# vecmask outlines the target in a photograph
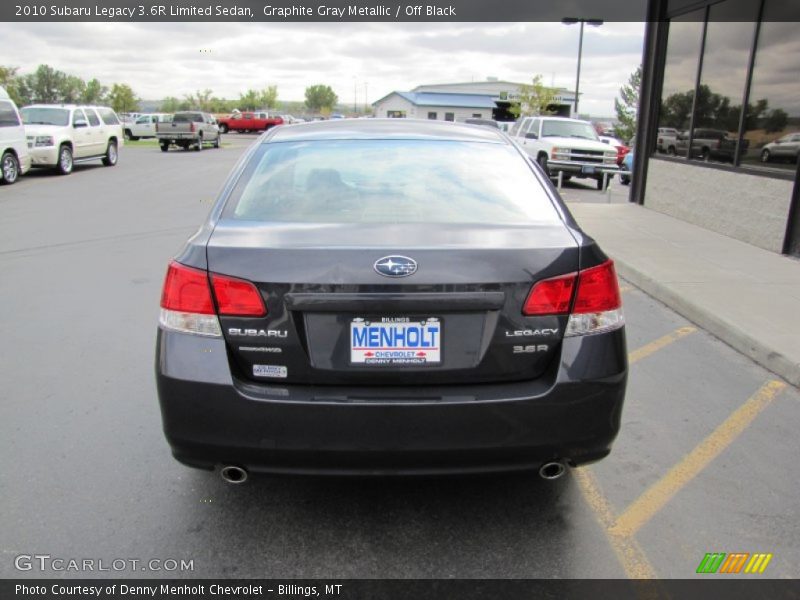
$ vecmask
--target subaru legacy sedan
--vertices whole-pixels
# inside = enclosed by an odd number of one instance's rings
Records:
[[[624,321],[614,264],[578,226],[545,175],[514,142],[497,130],[443,122],[369,119],[316,122],[272,129],[247,150],[225,183],[207,221],[168,266],[163,289],[157,339],[156,376],[165,434],[175,458],[188,466],[218,470],[226,482],[241,483],[252,473],[405,475],[533,470],[552,480],[571,467],[606,457],[619,428],[627,375]]]

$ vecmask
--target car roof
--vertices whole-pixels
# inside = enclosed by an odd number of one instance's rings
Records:
[[[315,140],[373,139],[406,139],[464,141],[505,144],[510,143],[499,130],[451,122],[427,120],[386,118],[388,119],[341,119],[309,122],[277,127],[264,139],[264,143],[292,141]]]

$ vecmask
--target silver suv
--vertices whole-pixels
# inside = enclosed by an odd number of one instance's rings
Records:
[[[25,107],[20,111],[26,128],[27,143],[32,161],[32,166],[55,168],[59,174],[71,174],[75,163],[99,159],[107,166],[114,166],[118,160],[118,150],[123,143],[122,126],[115,112],[107,107],[68,105],[38,104]]]

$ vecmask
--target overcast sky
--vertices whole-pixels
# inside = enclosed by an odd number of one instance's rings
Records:
[[[0,23],[0,64],[19,67],[21,73],[30,73],[42,62],[85,79],[96,77],[106,85],[127,82],[142,99],[155,100],[170,96],[182,97],[199,89],[211,88],[216,96],[234,98],[248,89],[277,85],[280,100],[303,100],[305,86],[320,83],[332,86],[342,102],[364,104],[366,86],[370,103],[395,90],[405,91],[422,84],[479,81],[489,76],[516,82],[529,82],[533,74],[542,74],[544,83],[574,89],[579,27],[556,23],[55,23]],[[619,88],[641,61],[644,23],[607,23],[597,28],[585,27],[581,81],[581,112],[597,116],[613,116],[613,102]]]

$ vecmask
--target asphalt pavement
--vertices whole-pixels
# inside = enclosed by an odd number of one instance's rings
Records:
[[[772,553],[771,562],[762,577],[800,577],[800,521],[796,433],[800,424],[799,391],[624,281],[623,295],[632,365],[622,431],[610,458],[550,483],[531,475],[456,478],[352,479],[258,477],[244,486],[226,486],[216,474],[188,469],[174,461],[163,438],[153,375],[156,324],[161,286],[167,262],[203,220],[223,179],[253,136],[229,135],[222,150],[161,153],[156,146],[125,147],[117,167],[79,166],[66,178],[39,171],[0,191],[0,288],[3,300],[0,423],[0,487],[3,492],[1,577],[368,577],[515,577],[692,577],[707,552]],[[100,572],[17,570],[15,557],[36,554],[66,559],[125,560],[125,569]],[[132,567],[129,559],[193,561],[193,570],[170,572]]]

